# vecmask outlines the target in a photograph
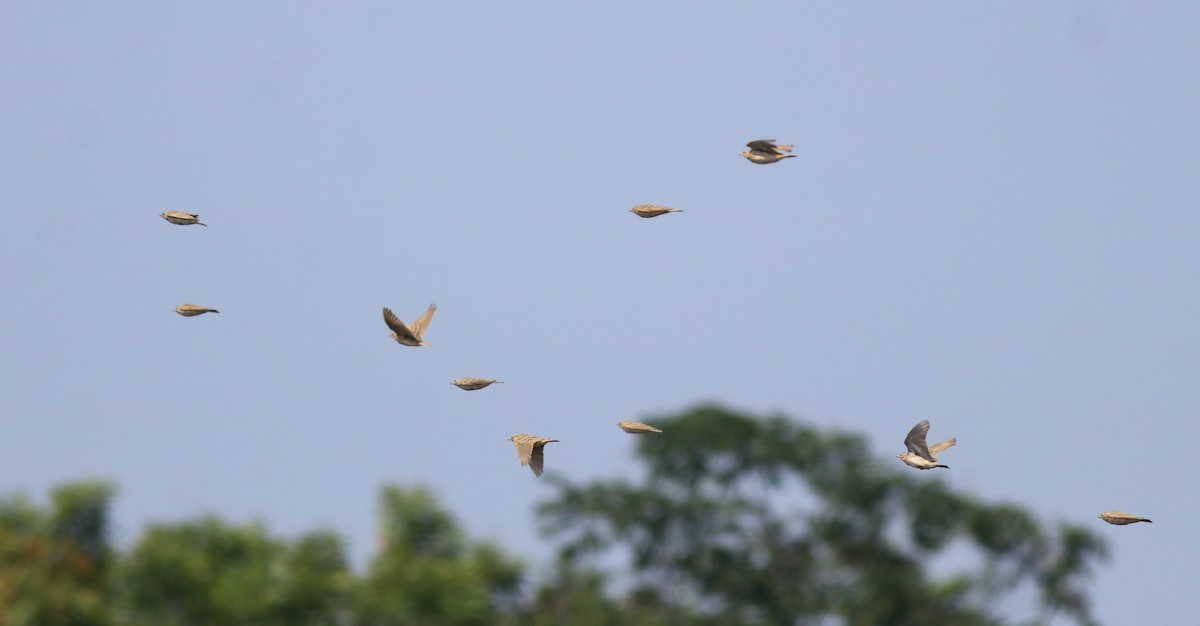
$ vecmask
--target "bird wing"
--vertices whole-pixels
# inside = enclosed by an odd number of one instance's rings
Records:
[[[542,475],[544,463],[544,442],[538,442],[542,445],[537,445],[532,448],[532,452],[529,461],[529,465],[534,474],[539,477]]]
[[[420,341],[434,314],[437,308],[435,304],[431,304],[425,313],[421,317],[414,321],[411,327],[412,334]]]
[[[766,152],[772,154],[778,154],[774,139],[762,139],[758,140],[754,140],[746,144],[751,150]]]
[[[513,441],[517,455],[521,465],[528,465],[534,452],[534,446],[533,448],[534,439],[527,435],[518,435],[513,437]],[[539,466],[540,464],[540,455],[539,457]]]
[[[633,421],[622,421],[617,424],[625,431],[631,433],[661,432],[663,431],[645,424]]]
[[[930,453],[926,443],[926,436],[931,424],[926,420],[922,420],[911,429],[904,441],[905,444],[910,453],[915,454],[931,462],[935,462],[935,458]]]
[[[1119,511],[1109,511],[1100,516],[1107,521],[1117,520],[1118,525],[1122,525],[1134,523],[1142,521],[1152,523],[1150,519]]]
[[[956,445],[957,441],[956,437],[939,443],[927,447],[930,453],[934,457],[944,450]]]
[[[383,311],[383,318],[388,327],[399,336],[409,338],[416,342],[420,341],[419,337],[415,336],[411,330],[388,308],[384,306]]]

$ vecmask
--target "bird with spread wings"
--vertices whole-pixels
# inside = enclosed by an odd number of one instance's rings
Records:
[[[410,325],[406,325],[387,307],[383,307],[383,318],[388,327],[392,330],[391,337],[401,345],[410,346],[429,346],[422,338],[437,308],[435,304],[431,304],[426,312]]]

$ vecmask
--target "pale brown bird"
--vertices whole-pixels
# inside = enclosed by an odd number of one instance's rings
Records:
[[[762,139],[752,141],[745,145],[751,149],[740,152],[740,155],[754,163],[759,164],[765,164],[774,163],[787,158],[795,158],[795,155],[785,154],[792,152],[793,145],[786,145],[776,144],[774,139]]]
[[[634,206],[629,210],[638,216],[644,218],[650,218],[672,212],[683,212],[683,210],[648,204]]]
[[[437,308],[435,304],[431,304],[425,313],[408,327],[387,307],[383,307],[383,316],[386,324],[392,330],[391,337],[401,345],[410,346],[429,346],[423,339],[423,335],[429,324]]]
[[[1113,525],[1127,525],[1140,522],[1154,523],[1149,519],[1118,511],[1108,511],[1097,516],[1101,519]]]
[[[198,215],[179,211],[166,211],[160,214],[166,221],[179,225],[188,225],[197,224],[208,227],[207,225],[198,221]]]
[[[904,441],[909,452],[895,455],[906,464],[917,469],[925,470],[937,467],[949,469],[949,465],[937,464],[936,454],[956,444],[957,439],[953,438],[931,446],[927,446],[926,438],[930,425],[929,420],[922,420],[911,429]]]
[[[641,423],[634,421],[619,421],[618,426],[624,431],[632,434],[659,433],[664,432],[657,428]]]
[[[503,381],[489,379],[473,378],[467,377],[453,380],[451,384],[468,391],[482,389],[494,383],[503,383]]]
[[[523,434],[516,434],[507,438],[514,443],[518,458],[522,466],[529,465],[535,476],[541,476],[543,472],[543,449],[546,444],[552,442],[558,442],[559,440]]]
[[[174,311],[183,316],[191,317],[200,315],[206,313],[219,313],[219,310],[208,308],[193,304],[182,304],[174,308]]]

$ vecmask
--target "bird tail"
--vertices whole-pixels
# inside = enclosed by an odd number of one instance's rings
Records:
[[[196,223],[202,226],[208,227],[207,226],[207,224],[202,223],[197,221]]]
[[[792,155],[788,154],[790,155],[785,155],[781,156],[781,160],[785,158],[796,158],[796,155]]]
[[[209,310],[214,313],[219,313],[219,311],[217,310]]]
[[[936,464],[931,467],[938,468],[945,468],[949,470],[950,466],[942,464]]]

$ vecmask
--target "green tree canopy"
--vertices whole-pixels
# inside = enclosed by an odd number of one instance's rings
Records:
[[[1034,590],[1037,621],[1059,613],[1084,624],[1093,621],[1084,583],[1098,559],[1108,556],[1105,544],[1095,534],[1073,525],[1045,526],[1018,505],[989,503],[950,488],[939,476],[907,469],[874,456],[859,435],[819,430],[781,416],[758,418],[714,406],[702,406],[681,414],[648,420],[666,433],[639,437],[637,453],[647,472],[640,485],[617,479],[579,485],[555,479],[559,494],[539,508],[546,534],[563,540],[561,555],[568,564],[614,550],[629,555],[635,579],[626,606],[666,603],[678,612],[715,625],[785,625],[838,623],[850,626],[924,624],[995,625],[1017,623],[997,612],[998,602],[1025,590]],[[967,546],[979,559],[972,569],[934,574],[928,563],[952,546]],[[553,606],[554,586],[542,590],[542,603]]]
[[[997,626],[1019,623],[1011,614],[1033,612],[1024,623],[1043,623],[1056,615],[1084,624],[1092,620],[1084,583],[1107,547],[1089,531],[1070,525],[1047,526],[1018,505],[986,502],[948,487],[953,474],[912,471],[890,457],[873,457],[860,436],[816,429],[780,416],[757,418],[711,405],[651,421],[667,432],[638,437],[637,455],[647,471],[642,483],[617,480],[575,485],[557,479],[558,496],[539,507],[544,530],[560,543],[559,557],[537,589],[522,587],[524,566],[492,543],[469,540],[456,519],[425,488],[387,485],[380,491],[377,551],[362,574],[349,569],[340,537],[322,530],[291,539],[273,535],[260,523],[233,524],[212,516],[146,527],[130,549],[120,554],[111,547],[108,513],[114,489],[105,483],[85,482],[56,488],[45,508],[22,497],[0,498],[0,626],[607,626],[925,625]],[[605,553],[630,559],[629,572],[605,571]]]
[[[59,487],[52,492],[50,510],[43,510],[21,495],[0,500],[0,626],[105,626],[109,624],[109,583],[112,555],[108,542],[108,508],[115,488],[106,483],[90,481]]]
[[[350,580],[340,539],[328,532],[314,532],[292,542],[270,536],[261,524],[232,525],[210,516],[195,521],[150,526],[122,564],[119,581],[123,623],[150,626],[186,626],[202,624],[307,625],[335,624],[348,593]]]
[[[468,542],[452,516],[438,505],[433,495],[423,488],[405,489],[388,485],[381,494],[381,531],[379,550],[360,588],[356,605],[357,624],[364,626],[485,626],[497,624],[504,610],[515,606],[523,567],[492,544]]]

